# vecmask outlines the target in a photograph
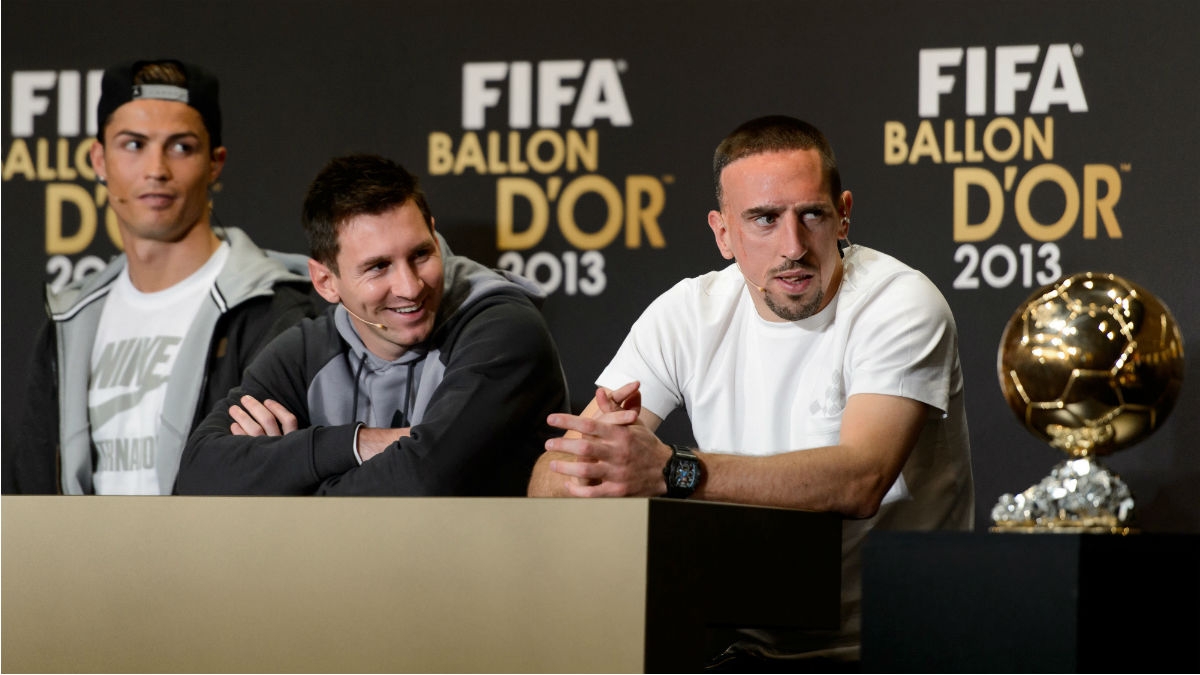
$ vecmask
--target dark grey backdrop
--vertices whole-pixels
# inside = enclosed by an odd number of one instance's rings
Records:
[[[457,250],[494,265],[500,260],[496,234],[498,175],[430,173],[428,142],[433,131],[463,141],[463,64],[482,62],[531,62],[536,96],[538,62],[612,60],[633,124],[594,121],[600,157],[596,171],[624,195],[627,176],[648,176],[663,189],[664,205],[657,219],[666,246],[628,248],[622,235],[600,251],[606,284],[601,294],[556,290],[544,309],[562,350],[576,408],[589,398],[591,383],[645,304],[677,279],[722,265],[704,219],[713,201],[708,167],[714,145],[739,121],[777,111],[809,119],[830,135],[855,201],[851,239],[888,252],[926,272],[947,296],[958,321],[972,435],[980,527],[1000,493],[1019,491],[1041,478],[1060,457],[1022,430],[1003,404],[995,372],[995,351],[1005,321],[1032,289],[1023,284],[1024,267],[1010,283],[955,289],[963,267],[952,229],[954,169],[980,167],[1001,179],[1011,165],[1018,180],[1034,166],[1052,162],[1068,172],[1081,192],[1085,164],[1115,169],[1122,193],[1114,209],[1123,237],[1083,237],[1082,212],[1057,245],[1063,274],[1092,269],[1120,273],[1152,290],[1171,307],[1192,350],[1200,327],[1200,282],[1192,259],[1197,248],[1198,63],[1195,44],[1200,14],[1195,2],[943,2],[871,3],[663,1],[575,3],[397,2],[31,2],[6,0],[3,6],[3,318],[3,417],[5,450],[22,398],[29,346],[41,315],[41,284],[47,280],[47,193],[51,184],[72,183],[94,193],[94,182],[58,176],[55,145],[64,138],[71,153],[88,135],[59,133],[59,89],[35,92],[48,100],[29,137],[15,138],[14,72],[94,70],[128,57],[171,55],[205,64],[221,76],[229,163],[213,202],[220,222],[246,228],[262,246],[303,251],[297,211],[307,182],[330,156],[369,150],[398,159],[423,177],[439,226]],[[993,118],[1054,120],[1053,157],[957,163],[886,164],[884,130],[887,121],[903,123],[911,143],[918,127],[918,53],[924,48],[985,47],[987,112],[969,118],[964,111],[964,67],[943,69],[958,79],[931,123],[940,141],[947,119],[955,123],[959,150],[966,120],[976,123],[975,145]],[[1197,359],[1192,358],[1175,413],[1152,439],[1107,460],[1135,489],[1145,530],[1200,531],[1200,504],[1192,487],[1199,478]],[[1050,45],[1069,44],[1089,110],[1074,113],[1061,103],[1031,114],[1031,99]],[[1017,67],[1032,78],[1010,114],[996,114],[992,84],[998,46],[1036,45],[1037,60]],[[972,244],[981,256],[996,247],[1022,264],[1022,246],[1032,245],[1032,272],[1045,270],[1036,242],[1017,223],[1010,189],[1003,218],[995,236]],[[546,235],[536,246],[516,253],[524,267],[537,256],[545,282],[549,256],[566,275],[573,259],[582,273],[584,256],[561,235],[553,201]],[[523,144],[537,129],[536,101],[533,127],[513,130],[507,113],[509,88],[495,81],[501,97],[477,135],[519,133]],[[1031,212],[1043,224],[1057,220],[1065,204],[1064,191],[1047,182],[1032,191]],[[581,230],[598,231],[609,213],[600,195],[581,196],[573,212]],[[555,178],[564,185],[592,170],[562,168],[551,175],[525,174],[545,189]],[[115,253],[100,225],[93,242],[68,260]],[[78,231],[81,215],[67,206],[63,220],[67,234]],[[967,213],[976,223],[987,213],[976,190]],[[567,134],[576,104],[567,103],[556,134]],[[33,172],[21,170],[18,143],[29,149]],[[519,200],[514,220],[522,231],[531,214]],[[679,413],[665,435],[687,435]],[[46,161],[36,158],[38,138],[47,145]],[[579,92],[584,77],[565,80]],[[1003,257],[991,269],[1003,274]]]

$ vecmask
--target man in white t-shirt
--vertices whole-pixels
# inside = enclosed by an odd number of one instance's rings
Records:
[[[721,255],[736,262],[725,269],[682,281],[654,301],[634,325],[620,350],[598,379],[597,396],[581,416],[552,415],[549,423],[569,433],[549,441],[530,482],[530,496],[664,496],[831,511],[845,515],[843,534],[842,629],[833,635],[747,631],[739,648],[771,659],[803,655],[852,660],[858,657],[861,545],[869,529],[971,529],[973,518],[973,489],[955,323],[944,298],[927,278],[888,255],[847,242],[853,196],[841,186],[834,154],[820,131],[801,120],[775,116],[748,121],[729,135],[716,150],[713,172],[719,209],[707,215]],[[699,449],[669,445],[654,434],[662,420],[681,405],[687,410]]]
[[[25,493],[170,494],[186,437],[200,418],[237,383],[253,355],[282,330],[315,310],[309,298],[306,257],[296,256],[287,264],[257,248],[239,229],[214,227],[210,222],[209,187],[219,178],[228,153],[222,142],[217,79],[198,66],[174,60],[123,63],[105,70],[97,113],[101,132],[89,155],[99,181],[105,185],[124,251],[103,270],[47,296],[48,319],[36,346],[26,414],[13,449],[13,484],[4,487]]]

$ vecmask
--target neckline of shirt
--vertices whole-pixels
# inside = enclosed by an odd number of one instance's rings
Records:
[[[132,283],[127,264],[122,270],[116,281],[116,288],[130,304],[148,308],[161,308],[179,301],[183,297],[192,293],[199,287],[206,289],[213,283],[229,257],[230,249],[228,242],[222,242],[206,262],[190,275],[184,279],[163,290],[151,292],[141,292]]]

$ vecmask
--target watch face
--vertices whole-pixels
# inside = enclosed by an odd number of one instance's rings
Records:
[[[684,488],[694,488],[698,479],[698,463],[693,461],[680,461],[673,467],[672,476],[672,484],[677,487]]]

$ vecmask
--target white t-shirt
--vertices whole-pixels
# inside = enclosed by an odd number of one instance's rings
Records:
[[[114,282],[105,302],[92,350],[88,397],[94,464],[93,486],[96,494],[163,494],[172,487],[159,484],[157,441],[160,417],[179,346],[229,254],[229,244],[223,243],[205,264],[187,278],[165,290],[151,293],[140,292],[132,285],[127,266]]]
[[[864,393],[900,396],[927,403],[931,409],[919,442],[875,517],[843,521],[843,644],[857,643],[862,541],[869,529],[972,529],[974,500],[956,328],[949,307],[935,286],[923,275],[891,257],[860,245],[846,249],[843,281],[833,300],[816,315],[796,322],[768,322],[758,314],[737,265],[682,281],[655,300],[635,323],[615,357],[596,382],[612,389],[638,379],[644,407],[664,419],[677,407],[686,407],[697,444],[704,451],[761,456],[837,444],[847,398]]]

